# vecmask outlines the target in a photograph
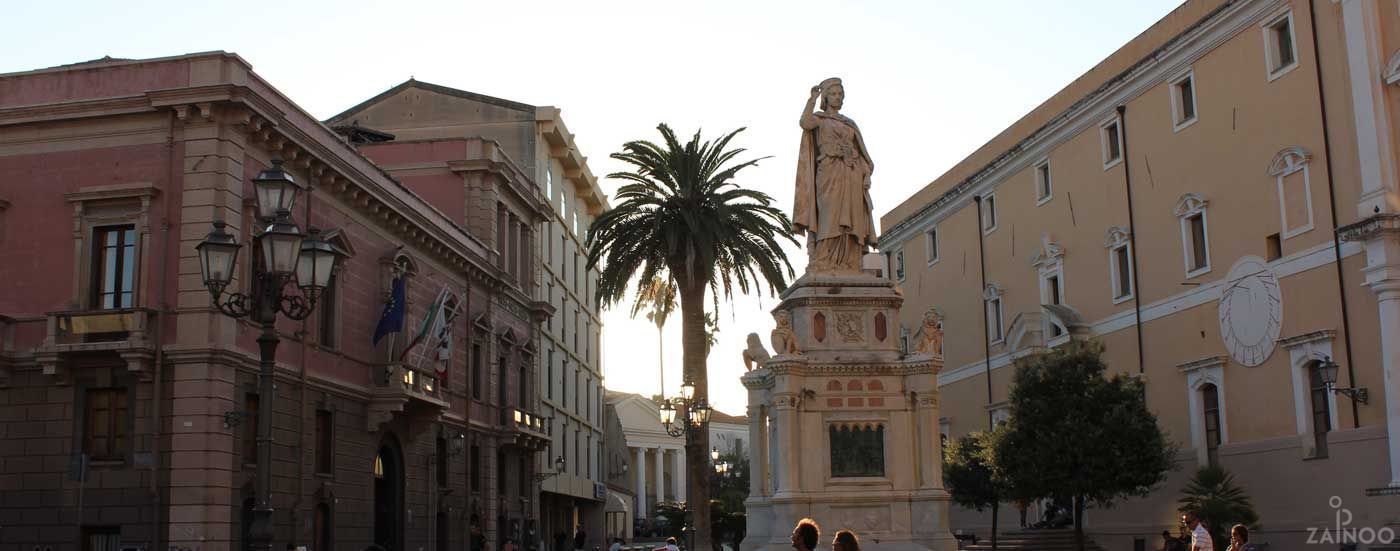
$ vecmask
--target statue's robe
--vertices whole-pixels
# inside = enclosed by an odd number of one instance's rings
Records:
[[[800,147],[793,217],[793,231],[799,234],[813,234],[816,238],[810,241],[808,271],[841,272],[859,272],[866,248],[876,246],[876,236],[868,191],[873,165],[859,129],[853,121],[842,115],[817,112],[802,117],[801,125],[804,130]]]

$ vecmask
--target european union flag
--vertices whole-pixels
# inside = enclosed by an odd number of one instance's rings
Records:
[[[393,279],[391,286],[391,294],[386,304],[373,336],[373,344],[377,345],[382,337],[390,333],[400,332],[403,327],[405,312],[405,281],[402,276],[398,276]]]

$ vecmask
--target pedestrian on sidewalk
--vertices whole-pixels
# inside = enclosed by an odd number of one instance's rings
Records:
[[[1190,551],[1214,551],[1212,538],[1204,523],[1201,522],[1196,512],[1192,511],[1188,511],[1183,516],[1183,522],[1191,532],[1191,538]]]
[[[666,540],[666,545],[653,549],[653,551],[679,551],[676,538],[672,537],[668,537]]]
[[[820,529],[816,522],[808,517],[800,520],[794,529],[791,540],[792,546],[796,551],[813,551],[817,545],[820,535]]]
[[[860,551],[858,539],[855,533],[849,530],[839,530],[836,534],[832,544],[832,551]]]
[[[1235,524],[1231,530],[1231,541],[1226,551],[1254,551],[1257,547],[1253,544],[1249,543],[1249,532],[1247,527],[1242,524]]]

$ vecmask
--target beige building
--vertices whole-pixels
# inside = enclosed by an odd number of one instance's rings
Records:
[[[1395,529],[1400,521],[1400,266],[1396,139],[1400,110],[1400,3],[1376,1],[1189,0],[885,215],[880,246],[908,301],[900,322],[906,337],[929,306],[944,314],[946,367],[940,375],[943,435],[955,438],[1005,417],[1014,360],[1078,337],[1102,340],[1112,370],[1145,377],[1148,403],[1171,439],[1181,444],[1181,468],[1150,497],[1086,513],[1086,527],[1105,548],[1125,549],[1138,537],[1155,546],[1159,531],[1173,527],[1182,482],[1200,465],[1218,463],[1236,475],[1262,515],[1256,539],[1280,549],[1300,549],[1336,522],[1339,507],[1353,513],[1352,528]],[[953,529],[983,529],[990,520],[962,510],[953,515]],[[1329,360],[1341,366],[1334,386],[1323,384],[1319,367]],[[1344,391],[1365,388],[1366,400]]]
[[[510,214],[486,221],[469,218],[488,211],[471,207],[482,199],[473,195],[435,203],[465,204],[465,208],[446,207],[448,214],[465,213],[466,224],[498,229],[509,248],[524,247],[524,252],[506,258],[523,263],[510,269],[536,279],[533,299],[552,308],[554,315],[546,322],[533,351],[537,368],[527,388],[534,389],[551,441],[536,465],[540,522],[537,535],[550,550],[558,546],[557,533],[566,533],[571,544],[575,527],[582,527],[589,537],[588,547],[607,547],[602,539],[604,520],[602,503],[608,494],[603,475],[603,382],[599,351],[602,323],[595,299],[597,272],[586,268],[585,233],[590,222],[610,205],[555,107],[529,105],[410,79],[328,120],[328,125],[353,127],[393,136],[380,150],[399,144],[436,142],[438,151],[463,138],[477,139],[500,149],[499,158],[480,162],[493,168],[518,163],[524,179],[546,201],[546,222],[537,225]],[[449,161],[442,167],[415,159],[399,159],[390,150],[374,158],[384,169],[395,175],[425,175],[437,169],[463,170]],[[416,190],[430,199],[461,184],[441,186],[428,182]],[[375,147],[362,147],[373,157]]]

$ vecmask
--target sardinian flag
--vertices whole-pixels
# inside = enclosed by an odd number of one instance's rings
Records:
[[[435,370],[440,380],[445,380],[450,352],[452,326],[461,309],[461,301],[445,285],[429,308],[418,330],[410,343],[400,355],[400,362],[408,357],[410,352],[416,351],[413,359],[410,363],[417,368],[422,369],[427,361],[436,361]],[[418,345],[426,342],[426,346],[418,349]]]

